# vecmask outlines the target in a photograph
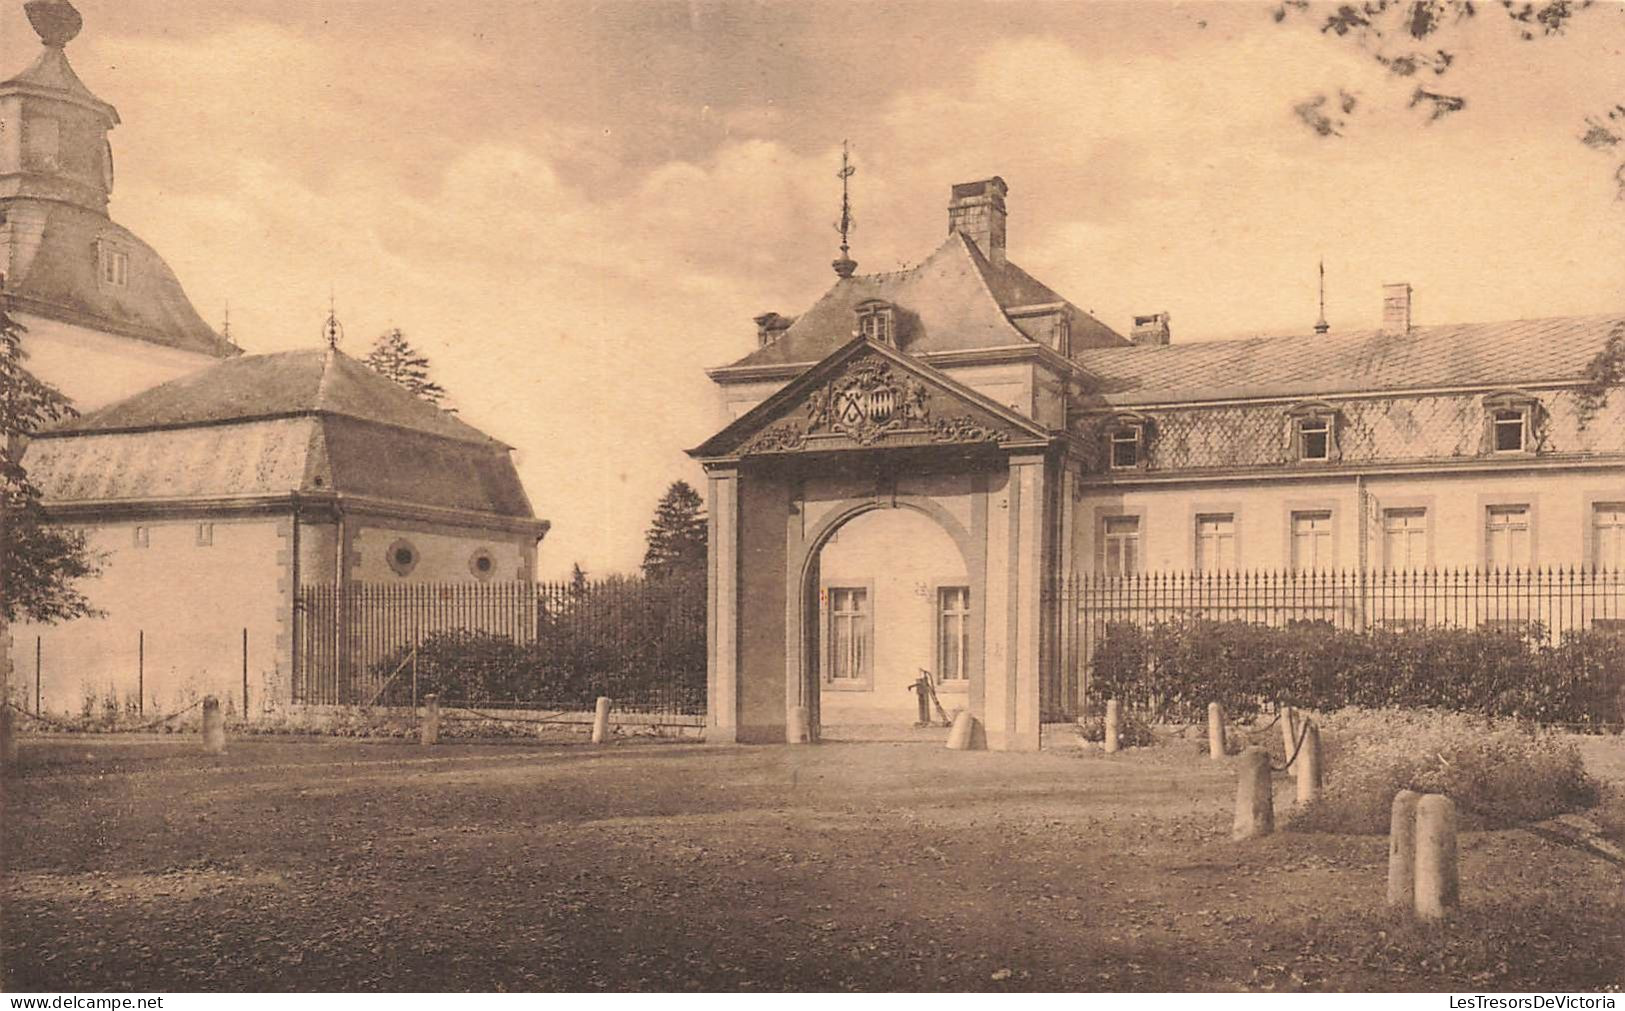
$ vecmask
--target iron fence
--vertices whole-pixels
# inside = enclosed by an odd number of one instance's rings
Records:
[[[530,583],[304,586],[299,592],[297,650],[292,696],[296,704],[410,706],[431,690],[452,704],[534,709],[591,709],[598,695],[612,696],[619,711],[698,714],[705,706],[706,600],[704,579],[674,578],[665,580],[611,579],[592,582],[538,584]]]
[[[1547,568],[1526,570],[1315,571],[1153,572],[1124,576],[1076,575],[1055,585],[1047,595],[1058,614],[1061,640],[1053,688],[1070,710],[1081,711],[1091,700],[1090,679],[1099,647],[1114,626],[1148,628],[1166,622],[1197,620],[1283,627],[1301,623],[1355,632],[1450,628],[1513,631],[1533,647],[1556,646],[1576,632],[1605,631],[1625,634],[1625,570]]]

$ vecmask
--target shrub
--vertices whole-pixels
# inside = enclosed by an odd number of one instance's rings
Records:
[[[1120,713],[1119,730],[1119,744],[1124,747],[1147,747],[1156,743],[1156,738],[1150,727],[1142,720],[1130,713]],[[1083,740],[1095,743],[1103,743],[1105,738],[1104,716],[1081,717],[1078,721],[1079,734]]]
[[[1117,697],[1161,720],[1200,722],[1210,701],[1221,701],[1230,717],[1246,720],[1274,701],[1323,710],[1355,706],[1433,707],[1602,729],[1625,721],[1625,637],[1605,631],[1571,631],[1554,645],[1537,623],[1515,628],[1438,628],[1358,631],[1338,629],[1325,622],[1298,622],[1283,627],[1188,617],[1142,626],[1126,622],[1108,625],[1092,660],[1092,690],[1101,698]]]
[[[1580,754],[1573,742],[1523,723],[1439,710],[1349,709],[1328,715],[1321,721],[1326,785],[1319,800],[1307,807],[1293,810],[1286,823],[1292,830],[1379,834],[1388,832],[1392,798],[1401,788],[1451,796],[1466,826],[1484,828],[1505,827],[1544,819],[1598,803],[1598,785],[1586,775]]]

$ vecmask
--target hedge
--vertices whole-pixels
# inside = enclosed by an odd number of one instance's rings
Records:
[[[1091,694],[1098,699],[1115,698],[1163,720],[1197,720],[1211,701],[1219,701],[1230,715],[1246,718],[1277,702],[1328,711],[1347,707],[1426,707],[1600,728],[1625,723],[1625,636],[1602,630],[1572,631],[1554,645],[1537,623],[1515,629],[1440,628],[1352,631],[1319,621],[1279,627],[1242,622],[1187,619],[1149,624],[1113,623],[1093,653]]]

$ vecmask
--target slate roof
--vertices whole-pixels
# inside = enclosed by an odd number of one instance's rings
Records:
[[[856,305],[872,298],[893,304],[899,311],[899,344],[911,354],[1008,346],[1035,343],[1005,315],[1010,308],[1066,301],[1013,263],[994,264],[969,240],[955,231],[923,263],[904,271],[853,276],[839,281],[775,341],[731,364],[728,368],[769,365],[808,364],[821,360],[853,339]],[[1073,349],[1118,345],[1125,339],[1095,318],[1067,302],[1065,310],[1071,318],[1071,337]]]
[[[0,201],[0,272],[5,274],[5,290],[19,310],[168,347],[220,357],[236,356],[242,352],[217,334],[198,314],[174,274],[157,252],[127,229],[92,210],[54,201],[20,197]],[[129,255],[127,286],[115,287],[99,283],[98,244],[106,240]]]
[[[324,349],[245,357],[223,362],[44,431],[28,443],[24,461],[47,506],[159,499],[170,501],[300,493],[343,494],[528,520],[534,516],[506,446],[418,398],[341,353]]]
[[[50,429],[43,437],[75,433],[151,430],[310,414],[341,416],[459,441],[501,445],[477,429],[416,396],[342,352],[325,348],[246,356],[229,360],[149,389]]]
[[[1600,350],[1614,329],[1625,325],[1625,312],[1605,315],[1414,327],[1407,335],[1370,330],[1249,339],[1090,349],[1072,356],[1092,382],[1086,398],[1117,406],[1188,401],[1303,396],[1469,386],[1528,386],[1580,378],[1586,363]]]

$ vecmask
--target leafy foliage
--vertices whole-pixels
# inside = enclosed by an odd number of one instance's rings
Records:
[[[1553,645],[1536,624],[1517,630],[1442,628],[1356,632],[1317,622],[1278,627],[1243,622],[1194,619],[1159,622],[1145,627],[1124,622],[1109,626],[1093,661],[1092,686],[1101,698],[1116,697],[1165,719],[1202,720],[1208,702],[1219,701],[1233,718],[1247,718],[1276,701],[1325,711],[1350,707],[1424,707],[1586,726],[1616,725],[1625,720],[1625,638],[1606,631],[1574,631]]]
[[[658,580],[686,574],[699,574],[703,579],[707,566],[707,522],[702,499],[686,481],[678,480],[670,485],[657,506],[653,522],[646,535],[647,548],[642,564],[644,577]]]
[[[1289,826],[1299,830],[1376,834],[1388,832],[1392,798],[1401,789],[1450,795],[1468,825],[1484,828],[1504,827],[1543,819],[1593,805],[1599,799],[1598,785],[1588,777],[1574,741],[1506,721],[1437,710],[1388,709],[1349,709],[1322,719],[1327,784],[1319,800],[1290,814]]]
[[[45,425],[76,414],[63,393],[34,377],[24,366],[26,355],[20,344],[24,328],[10,317],[5,301],[0,298],[0,622],[26,620],[53,622],[97,613],[76,583],[100,571],[100,559],[88,551],[83,533],[50,524],[40,504],[40,493],[29,479],[20,461],[25,438]]]
[[[1592,0],[1498,0],[1368,0],[1322,5],[1303,0],[1283,0],[1272,11],[1277,23],[1305,17],[1318,24],[1321,34],[1353,44],[1394,77],[1435,83],[1413,85],[1408,107],[1422,110],[1430,124],[1468,108],[1468,95],[1448,91],[1439,86],[1473,49],[1469,41],[1459,37],[1470,23],[1501,16],[1519,39],[1528,42],[1564,33],[1582,13],[1595,6],[1619,14],[1618,5],[1598,5]],[[1353,95],[1340,89],[1336,104],[1323,93],[1294,104],[1294,113],[1319,136],[1341,136],[1356,103]],[[1590,149],[1613,156],[1625,140],[1625,104],[1617,104],[1603,112],[1585,116],[1580,142]],[[1625,163],[1620,161],[1614,172],[1621,199],[1625,199]]]
[[[597,696],[608,695],[620,705],[669,707],[682,711],[703,711],[706,690],[705,592],[703,582],[678,577],[660,582],[615,578],[577,587],[541,615],[535,639],[529,642],[481,631],[451,630],[430,634],[419,646],[416,664],[418,694],[434,692],[449,702],[463,704],[486,702],[521,703],[540,708],[591,708]],[[409,662],[409,645],[373,665],[373,676],[384,679]],[[382,700],[389,705],[409,704],[412,680],[397,675]]]
[[[414,349],[399,328],[392,328],[377,339],[364,361],[370,368],[430,403],[440,406],[446,394],[444,388],[430,378],[430,361]]]
[[[1577,390],[1577,413],[1582,429],[1606,404],[1611,389],[1625,385],[1625,322],[1615,326],[1602,348],[1588,363],[1584,371],[1585,383]]]

